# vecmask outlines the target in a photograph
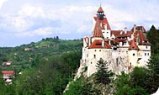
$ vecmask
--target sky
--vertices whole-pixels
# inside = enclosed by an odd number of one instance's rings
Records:
[[[113,29],[121,30],[127,27],[127,29],[131,29],[135,24],[144,26],[148,31],[152,25],[155,25],[157,29],[159,26],[159,14],[158,10],[159,0],[77,0],[22,0],[0,0],[0,47],[12,47],[39,41],[43,38],[58,36],[62,39],[79,39],[87,35],[91,35],[93,28],[93,18],[96,14],[97,10],[101,4],[104,10],[111,27]]]

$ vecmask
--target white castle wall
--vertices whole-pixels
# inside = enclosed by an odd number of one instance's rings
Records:
[[[104,49],[100,48],[102,49],[89,49],[88,52],[88,58],[87,56],[88,63],[86,63],[88,68],[87,76],[89,76],[96,72],[97,71],[97,67],[96,69],[98,61],[102,58],[103,60],[108,62],[109,64],[110,60],[110,59],[112,55],[111,51],[112,53],[112,50],[110,49]]]
[[[143,45],[139,45],[140,50],[139,51],[139,55],[138,53],[139,57],[137,58],[140,58],[138,66],[146,66],[148,61],[149,61],[151,54],[150,50],[151,52],[151,47],[149,46]]]
[[[138,56],[137,50],[129,50],[128,55],[129,60],[129,64],[133,66],[137,66],[137,62]]]
[[[123,71],[127,73],[129,72],[128,68],[130,65],[134,67],[137,66],[146,66],[151,54],[150,51],[151,50],[150,46],[140,45],[139,46],[140,50],[128,50],[128,47],[118,47],[117,50],[103,48],[93,49],[88,49],[88,47],[83,47],[82,52],[82,60],[81,58],[83,65],[84,63],[87,68],[87,74],[85,75],[89,76],[96,72],[97,70],[96,65],[97,67],[97,64],[100,59],[101,58],[109,63],[109,69],[113,71],[114,73],[119,74]]]

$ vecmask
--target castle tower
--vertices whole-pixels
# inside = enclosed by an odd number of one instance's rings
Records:
[[[110,39],[111,35],[111,29],[108,21],[105,15],[102,7],[100,6],[97,12],[97,14],[95,18],[94,16],[94,20],[100,24],[101,30],[104,38]]]
[[[135,40],[136,39],[134,39],[130,41],[130,45],[128,49],[129,51],[128,56],[129,54],[129,64],[133,66],[137,66],[139,64],[137,62],[138,58],[138,54],[139,48],[136,43]]]

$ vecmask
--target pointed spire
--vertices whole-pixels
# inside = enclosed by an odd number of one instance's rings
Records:
[[[101,4],[97,12],[99,13],[103,13],[104,12],[102,6],[101,8]]]

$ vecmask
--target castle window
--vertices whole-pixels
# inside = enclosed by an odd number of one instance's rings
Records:
[[[100,50],[99,50],[100,52],[102,51]]]
[[[114,46],[113,50],[117,50],[116,46],[115,48]]]
[[[146,54],[149,56],[149,53]]]
[[[96,53],[96,50],[95,51]]]
[[[88,58],[88,53],[87,56]]]
[[[108,32],[107,33],[108,35]]]
[[[146,52],[145,55],[146,57]]]
[[[148,48],[146,45],[146,50]]]
[[[96,58],[96,55],[94,53],[94,58]]]
[[[92,65],[92,62],[91,63]]]
[[[133,53],[133,56],[135,56],[135,53]]]
[[[84,72],[86,72],[88,68],[87,66],[84,68]]]

